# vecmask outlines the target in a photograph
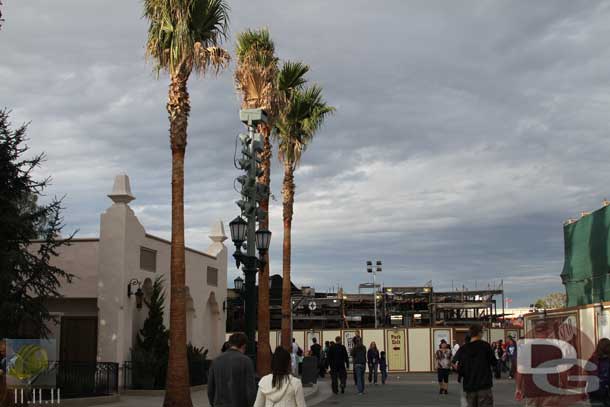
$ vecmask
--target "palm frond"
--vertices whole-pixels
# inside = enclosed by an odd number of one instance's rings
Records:
[[[164,70],[173,75],[179,72],[190,74],[193,68],[199,73],[203,74],[209,70],[217,72],[227,66],[229,59],[229,53],[219,47],[228,34],[229,8],[225,0],[144,0],[144,17],[149,21],[148,36],[146,47],[146,57],[155,61],[157,71]]]
[[[322,125],[327,117],[335,112],[335,108],[329,105],[323,100],[321,87],[314,85],[303,89],[297,89],[292,92],[286,108],[282,113],[276,125],[278,130],[277,134],[277,138],[279,142],[279,157],[281,161],[295,167],[300,163],[302,154],[307,148]]]
[[[273,122],[279,107],[279,96],[276,86],[276,79],[278,75],[278,59],[275,55],[275,47],[267,28],[256,30],[249,29],[237,35],[236,50],[238,63],[235,73],[235,87],[242,95],[244,108],[261,108],[265,110]]]
[[[289,61],[285,61],[278,75],[278,90],[288,98],[293,90],[301,88],[306,82],[305,76],[309,71],[309,66],[299,61],[295,62]]]

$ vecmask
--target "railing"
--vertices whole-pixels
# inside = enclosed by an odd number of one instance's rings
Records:
[[[123,367],[123,385],[125,389],[160,390],[165,388],[165,383],[167,368],[166,366],[161,367],[153,365],[149,363],[145,363],[129,361],[125,361]],[[208,374],[209,368],[211,364],[210,360],[192,361],[188,363],[189,369],[190,385],[193,386],[207,384]]]
[[[118,380],[119,367],[118,363],[98,362],[75,362],[59,361],[57,367],[56,387],[61,391],[62,398],[71,398],[90,397],[110,395],[118,393]]]

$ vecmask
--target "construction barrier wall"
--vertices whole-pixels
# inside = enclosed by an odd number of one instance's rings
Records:
[[[308,350],[312,343],[312,338],[316,337],[319,343],[323,345],[325,341],[334,341],[337,336],[341,337],[343,342],[348,348],[348,352],[351,347],[351,340],[357,333],[361,336],[365,345],[369,347],[371,342],[375,342],[379,350],[386,352],[389,372],[432,372],[436,370],[434,356],[435,351],[439,348],[440,341],[444,339],[453,346],[454,339],[462,344],[469,328],[431,327],[427,328],[370,329],[349,329],[293,331],[293,336],[298,344],[304,351]],[[510,329],[484,329],[484,339],[488,341],[506,340],[509,335],[515,338],[523,337],[523,331],[516,328]],[[281,337],[281,331],[270,331],[270,343],[271,349],[275,349],[280,343]],[[227,339],[231,335],[227,332]]]
[[[588,360],[591,356],[598,341],[602,338],[610,338],[610,302],[597,303],[551,310],[544,310],[524,315],[525,333],[526,337],[536,337],[536,326],[542,321],[546,322],[546,326],[553,331],[554,338],[563,340],[572,343],[576,349],[580,359]]]

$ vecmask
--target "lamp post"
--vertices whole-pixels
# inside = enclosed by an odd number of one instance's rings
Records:
[[[376,276],[377,272],[382,272],[382,262],[377,259],[374,267],[372,261],[366,261],[367,269],[367,273],[372,273],[373,277],[373,291],[374,313],[374,327],[376,328],[378,327],[377,312],[377,293]]]
[[[242,146],[242,156],[235,165],[246,173],[236,179],[242,186],[241,193],[242,199],[236,202],[241,210],[241,215],[229,223],[232,238],[236,248],[234,256],[238,270],[241,265],[245,276],[244,304],[245,308],[245,333],[248,339],[246,352],[255,362],[256,354],[255,336],[256,332],[256,302],[255,283],[257,271],[264,266],[264,256],[269,247],[271,232],[267,230],[256,230],[256,223],[262,220],[267,214],[259,207],[260,201],[268,196],[269,192],[266,186],[255,181],[260,174],[260,160],[257,156],[263,150],[262,136],[254,131],[259,124],[268,122],[265,112],[260,109],[245,109],[240,111],[240,120],[248,127],[248,133],[239,136]],[[261,257],[255,256],[257,249]],[[242,252],[244,245],[246,252]]]

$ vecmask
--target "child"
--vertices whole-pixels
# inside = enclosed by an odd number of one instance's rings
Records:
[[[386,380],[387,376],[387,364],[385,351],[381,351],[383,352],[380,352],[380,358],[379,365],[381,373],[381,377],[382,385],[385,385]]]

